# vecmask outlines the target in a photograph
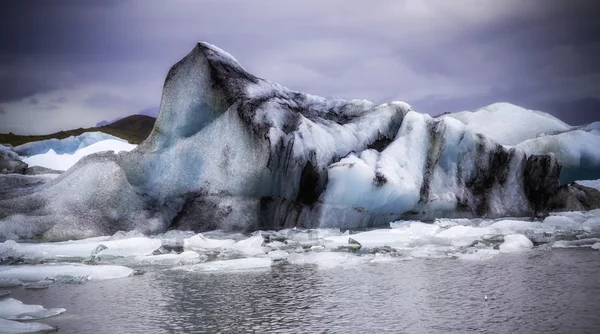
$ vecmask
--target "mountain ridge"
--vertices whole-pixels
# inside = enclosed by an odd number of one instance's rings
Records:
[[[126,140],[130,143],[135,144],[139,144],[148,137],[154,125],[156,118],[144,115],[135,114],[125,117],[107,125],[87,128],[81,128],[61,131],[45,135],[19,135],[11,133],[5,134],[0,134],[0,143],[16,146],[30,142],[55,138],[62,139],[72,136],[76,136],[86,132],[92,132],[97,131],[109,134],[120,138]]]

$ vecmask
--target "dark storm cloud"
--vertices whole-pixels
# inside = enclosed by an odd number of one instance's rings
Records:
[[[580,0],[480,1],[411,0],[366,2],[328,1],[215,1],[132,1],[9,1],[0,12],[0,103],[14,102],[11,108],[34,97],[57,111],[72,110],[73,115],[64,114],[55,120],[91,117],[110,119],[159,103],[161,83],[169,67],[187,53],[197,40],[206,40],[231,53],[251,72],[295,89],[326,96],[369,99],[380,102],[396,99],[409,101],[418,111],[436,114],[444,112],[475,109],[494,102],[505,101],[551,112],[571,123],[593,118],[594,103],[600,96],[600,2]],[[577,105],[586,118],[562,111]],[[114,95],[115,87],[127,90],[126,94]],[[39,94],[49,94],[44,101]],[[30,117],[23,111],[17,114]]]

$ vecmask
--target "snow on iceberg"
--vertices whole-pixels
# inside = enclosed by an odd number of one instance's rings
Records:
[[[443,117],[455,118],[465,124],[468,128],[474,132],[483,134],[500,144],[514,146],[528,139],[532,139],[545,134],[570,130],[572,127],[552,115],[539,111],[530,110],[508,103],[494,103],[494,104],[478,109],[472,112],[467,111],[445,114]]]
[[[102,153],[87,156],[61,176],[27,193],[0,201],[0,238],[44,238],[48,240],[61,240],[111,234],[119,230],[138,230],[145,233],[159,233],[171,229],[202,231],[219,229],[240,231],[266,229],[331,227],[344,228],[369,227],[408,217],[481,216],[529,215],[538,211],[551,210],[588,209],[600,206],[600,199],[589,197],[594,190],[565,186],[560,189],[557,179],[560,168],[555,159],[547,156],[529,157],[519,149],[507,148],[469,129],[467,125],[451,117],[435,118],[415,112],[407,103],[395,102],[378,105],[364,100],[328,99],[293,91],[250,74],[230,55],[207,43],[198,43],[190,53],[171,68],[165,82],[159,116],[149,137],[134,150],[122,154]]]
[[[116,153],[123,152],[128,152],[134,149],[137,145],[130,144],[125,141],[118,139],[106,139],[78,149],[71,153],[59,153],[51,149],[44,153],[38,154],[23,158],[23,161],[30,166],[39,166],[55,170],[64,171],[68,169],[74,165],[85,156],[98,152],[113,151]]]
[[[62,139],[57,139],[55,138],[27,143],[14,147],[14,150],[18,155],[26,157],[43,154],[53,150],[57,155],[72,154],[81,149],[101,141],[108,140],[114,140],[127,143],[125,140],[102,132],[87,132],[77,136],[72,136]]]

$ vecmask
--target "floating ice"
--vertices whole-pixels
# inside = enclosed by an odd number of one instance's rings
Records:
[[[53,331],[56,329],[51,326],[45,324],[32,322],[23,322],[8,320],[0,318],[0,334],[25,333],[35,333]]]
[[[185,265],[197,263],[201,261],[200,256],[197,252],[191,251],[186,251],[179,254],[165,254],[145,256],[139,256],[134,258],[135,264],[146,265],[157,265],[166,266]]]
[[[265,254],[265,251],[262,247],[264,239],[260,234],[242,240],[236,241],[232,239],[214,239],[205,237],[203,234],[198,234],[190,238],[184,239],[184,249],[202,252],[207,251],[222,251],[237,252],[248,256],[252,256]]]
[[[79,277],[83,276],[87,277],[91,280],[101,280],[125,277],[129,276],[133,273],[132,269],[123,266],[111,265],[95,265],[73,264],[41,264],[37,265],[20,265],[0,266],[0,279],[12,279],[32,282],[46,280],[47,278],[51,279],[57,276],[68,276]]]
[[[103,258],[120,257],[148,255],[163,245],[159,239],[144,237],[136,237],[112,240],[110,237],[96,237],[92,238],[72,241],[49,243],[17,243],[11,240],[5,242],[0,244],[0,260],[10,257],[36,260],[49,259],[86,259],[93,256]]]
[[[368,255],[360,256],[349,253],[339,252],[311,252],[307,253],[300,253],[290,254],[288,258],[288,262],[295,265],[316,265],[323,268],[337,268],[335,267],[350,268],[355,267],[361,264],[369,262],[375,258],[373,255]]]
[[[187,266],[177,267],[174,269],[195,272],[208,272],[231,271],[261,270],[262,270],[271,268],[271,258],[241,258],[243,259],[224,260],[220,260]]]
[[[116,154],[123,151],[128,152],[134,149],[138,145],[133,145],[119,139],[106,139],[76,150],[75,152],[71,153],[60,154],[51,149],[45,153],[30,156],[23,159],[23,162],[27,163],[30,166],[39,166],[55,170],[64,171],[70,168],[85,156],[95,153],[107,151],[114,151]]]
[[[525,236],[521,234],[513,234],[504,236],[504,242],[499,247],[500,253],[512,253],[530,249],[533,247],[533,243]]]
[[[63,308],[56,308],[46,309],[40,305],[30,305],[24,304],[20,301],[12,298],[8,298],[0,300],[0,318],[11,320],[38,320],[58,315],[67,311]]]
[[[1,278],[0,276],[0,288],[10,288],[20,286],[23,284],[20,280],[12,278]]]
[[[161,240],[163,246],[172,248],[179,247],[184,247],[184,240],[192,237],[196,234],[194,232],[190,231],[170,230],[165,233],[154,236],[153,237]]]

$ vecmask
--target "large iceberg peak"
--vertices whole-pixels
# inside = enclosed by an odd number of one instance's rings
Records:
[[[460,120],[449,117],[435,118],[415,112],[406,102],[394,102],[378,105],[366,100],[329,99],[294,91],[250,74],[229,54],[207,43],[199,42],[191,52],[171,68],[165,81],[159,115],[150,136],[134,150],[119,154],[105,153],[86,156],[61,176],[47,183],[0,194],[0,237],[61,239],[86,237],[134,229],[152,234],[170,228],[204,231],[213,229],[234,230],[277,229],[289,227],[334,227],[355,228],[384,224],[404,217],[481,216],[524,215],[569,203],[578,203],[585,208],[600,205],[586,200],[588,188],[577,192],[562,191],[565,199],[556,199],[542,187],[543,197],[533,196],[539,184],[555,184],[556,160],[530,159],[520,150],[503,146],[471,129]]]

